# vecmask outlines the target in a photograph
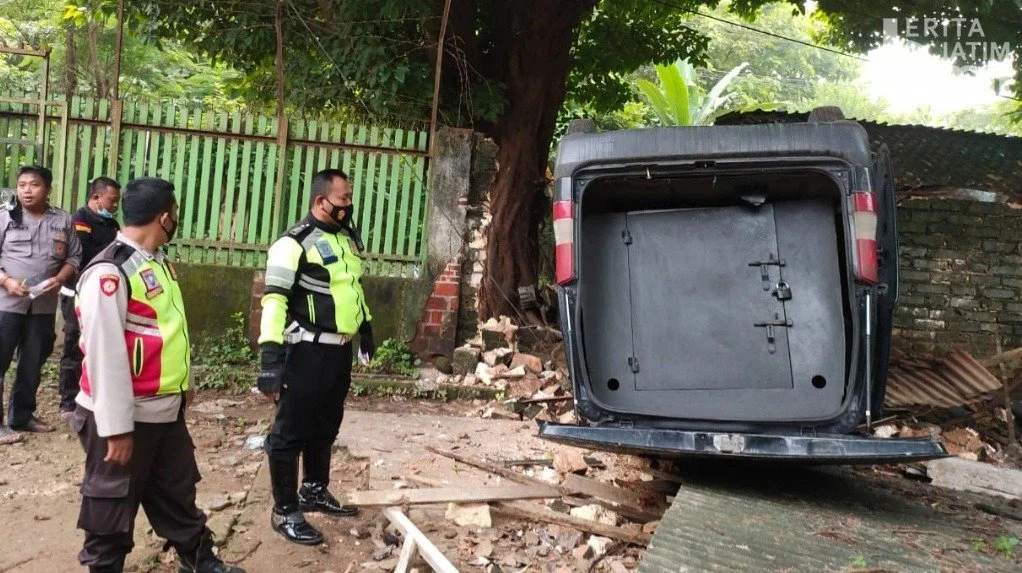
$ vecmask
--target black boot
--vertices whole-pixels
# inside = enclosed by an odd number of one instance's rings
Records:
[[[268,461],[270,471],[273,497],[275,502],[271,515],[271,527],[288,540],[292,542],[304,545],[316,545],[323,542],[323,535],[306,521],[300,509],[297,491],[298,479],[298,465],[297,460],[278,460],[271,457]]]
[[[98,566],[89,566],[89,573],[122,573],[124,569],[125,557],[123,556],[116,561],[108,565]]]
[[[302,452],[304,473],[302,486],[298,493],[300,507],[303,511],[320,512],[343,517],[358,515],[359,509],[355,506],[343,506],[328,490],[331,454],[332,444],[325,446],[309,446]]]
[[[214,544],[212,533],[209,529],[204,529],[197,541],[191,544],[191,548],[187,549],[176,547],[179,558],[178,573],[246,573],[243,569],[231,566],[224,563],[212,553]]]

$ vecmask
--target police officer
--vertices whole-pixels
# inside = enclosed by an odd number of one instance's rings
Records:
[[[351,380],[352,338],[358,333],[361,353],[369,360],[375,351],[370,314],[361,284],[361,241],[352,221],[352,189],[345,172],[329,168],[315,174],[312,181],[310,214],[273,243],[268,254],[260,338],[262,367],[257,381],[258,389],[277,404],[276,418],[266,441],[274,504],[271,515],[271,527],[291,542],[307,545],[322,543],[323,535],[304,519],[303,511],[315,511],[340,516],[356,515],[358,508],[343,506],[328,491],[332,445],[337,437]],[[303,462],[303,485],[298,489],[299,453]]]
[[[179,572],[244,573],[239,569],[227,566],[213,555],[213,540],[203,513],[195,506],[196,484],[200,478],[184,414],[189,386],[190,349],[183,302],[175,271],[160,248],[173,238],[177,225],[177,206],[171,182],[143,177],[127,184],[123,200],[125,230],[84,269],[78,284],[78,300],[84,362],[77,407],[69,422],[78,435],[86,454],[79,527],[85,531],[85,543],[78,560],[93,572],[120,573],[126,556],[133,547],[134,522],[140,503],[156,533],[179,553]]]
[[[107,177],[98,177],[89,184],[89,198],[88,203],[73,214],[74,229],[82,246],[81,268],[87,266],[95,256],[113,242],[120,227],[115,218],[120,202],[120,184]],[[65,421],[69,421],[75,407],[75,399],[80,389],[79,384],[83,356],[79,346],[80,331],[77,316],[74,310],[74,289],[77,281],[77,277],[67,280],[61,290],[60,304],[64,322],[64,344],[60,362],[59,385],[60,400],[59,415]]]
[[[60,286],[77,272],[81,258],[81,246],[74,232],[71,215],[48,204],[52,183],[52,174],[49,169],[39,166],[25,166],[20,169],[17,181],[17,203],[12,209],[0,211],[0,329],[0,445],[20,441],[21,435],[15,431],[50,432],[54,428],[35,417],[37,393],[43,365],[53,351],[55,339],[55,317]],[[3,425],[3,380],[16,349],[19,353],[18,367],[11,394],[8,420],[10,428]]]

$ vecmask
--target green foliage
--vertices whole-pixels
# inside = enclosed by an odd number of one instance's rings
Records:
[[[972,546],[973,550],[979,552],[985,552],[987,548],[986,542],[979,540],[975,540],[977,541],[973,541]]]
[[[198,388],[241,393],[247,391],[251,387],[257,365],[256,355],[252,350],[246,333],[244,313],[234,313],[231,318],[231,326],[218,334],[206,336],[193,350],[193,357],[196,364],[201,366],[202,374],[198,377],[197,384]]]
[[[411,377],[417,373],[419,362],[403,341],[396,339],[386,339],[378,347],[372,361],[367,365],[356,364],[355,370],[361,372],[396,375]]]
[[[997,552],[1008,558],[1015,558],[1015,549],[1020,544],[1020,540],[1016,537],[1003,535],[998,537],[995,546]]]
[[[710,123],[719,109],[727,103],[731,96],[727,91],[729,85],[748,64],[743,63],[732,69],[706,93],[699,85],[697,72],[691,62],[679,60],[671,65],[655,65],[659,86],[643,78],[634,79],[634,86],[646,99],[649,105],[658,118],[660,125],[671,126],[704,125]]]
[[[859,569],[865,569],[868,565],[867,561],[865,556],[859,555],[853,560],[852,567]]]

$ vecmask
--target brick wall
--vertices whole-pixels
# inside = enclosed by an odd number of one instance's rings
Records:
[[[899,307],[895,316],[895,347],[921,355],[941,355],[954,348],[963,348],[979,356],[990,355],[995,351],[995,332],[1005,349],[1022,346],[1022,209],[1003,204],[957,199],[916,199],[904,201],[899,207],[900,276]]]
[[[462,254],[450,260],[434,282],[433,289],[428,298],[417,328],[416,336],[408,347],[418,355],[427,357],[441,355],[451,356],[456,346],[456,336],[460,303],[460,289],[462,273]]]

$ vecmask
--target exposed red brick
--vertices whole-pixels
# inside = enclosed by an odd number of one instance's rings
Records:
[[[459,292],[459,283],[437,283],[433,291],[434,295],[445,297],[458,296]]]
[[[426,310],[431,311],[445,311],[449,308],[448,304],[448,300],[444,297],[439,297],[434,295],[429,298],[426,305]]]

